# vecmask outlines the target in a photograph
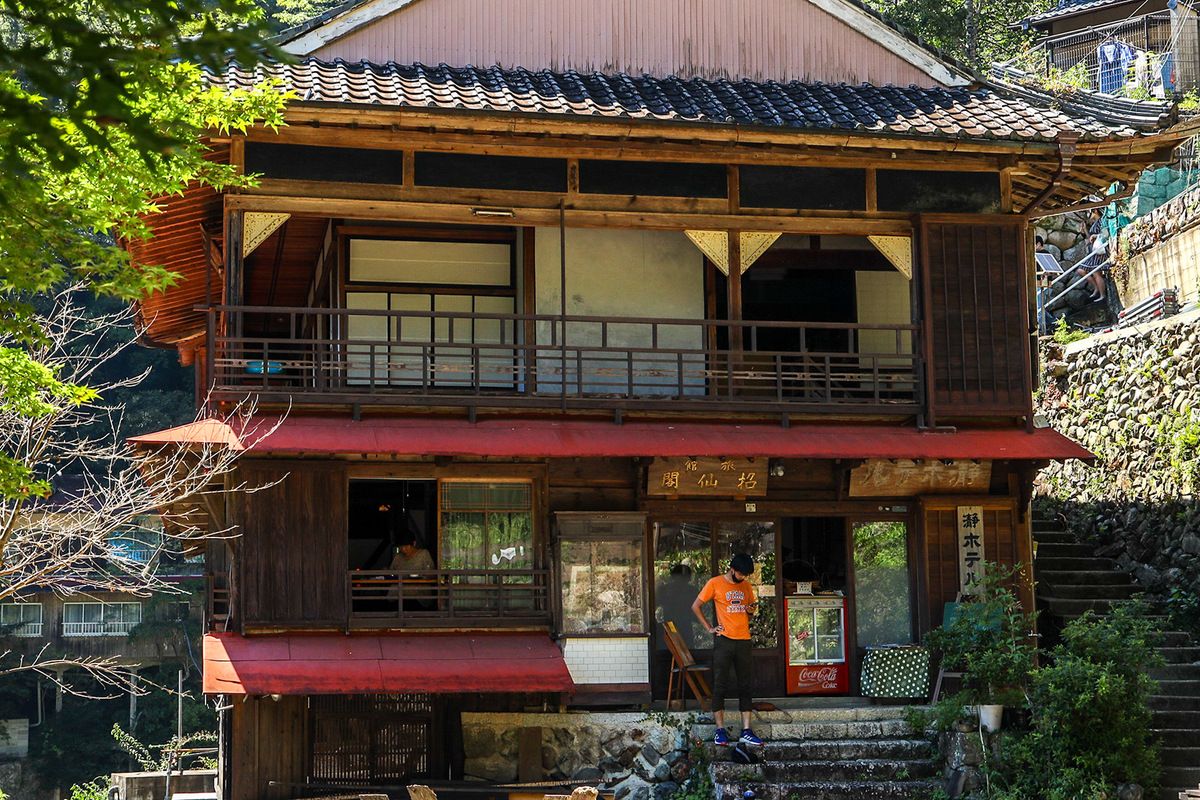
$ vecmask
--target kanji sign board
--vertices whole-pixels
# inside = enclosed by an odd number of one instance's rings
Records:
[[[983,576],[984,546],[984,521],[983,508],[979,506],[959,506],[956,508],[959,563],[960,590],[964,595],[976,592],[976,586]]]
[[[764,458],[706,457],[656,457],[649,468],[647,475],[647,494],[659,496],[710,496],[759,497],[767,495],[767,480],[768,460]]]

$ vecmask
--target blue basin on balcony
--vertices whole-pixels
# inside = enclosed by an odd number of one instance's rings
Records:
[[[247,361],[246,372],[250,374],[263,374],[265,372],[269,374],[280,374],[283,370],[283,363],[278,361],[266,361],[264,369],[264,362],[260,360]]]

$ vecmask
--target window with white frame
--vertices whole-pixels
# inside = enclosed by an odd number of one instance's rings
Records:
[[[63,636],[104,636],[127,635],[131,629],[142,621],[142,604],[138,602],[118,602],[114,603],[92,602],[64,603],[63,628]]]
[[[5,635],[24,637],[40,637],[42,633],[42,607],[40,603],[8,603],[0,605],[0,631]]]

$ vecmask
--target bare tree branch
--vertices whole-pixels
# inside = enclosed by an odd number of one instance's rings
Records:
[[[97,318],[88,316],[80,303],[81,289],[72,287],[55,296],[52,310],[41,321],[47,340],[28,348],[35,361],[53,370],[59,380],[93,389],[99,397],[84,402],[48,395],[42,398],[49,411],[32,417],[0,405],[0,453],[19,461],[39,480],[52,480],[65,472],[78,475],[79,488],[45,497],[0,498],[0,603],[22,602],[36,593],[52,591],[60,597],[91,596],[114,591],[139,596],[181,593],[181,587],[165,578],[157,566],[167,558],[179,558],[210,540],[226,540],[237,534],[208,510],[223,507],[226,494],[261,489],[229,480],[244,449],[210,443],[167,444],[153,449],[136,449],[116,436],[124,408],[104,401],[115,389],[136,386],[147,374],[100,381],[101,365],[135,341],[113,342],[112,331],[133,326],[133,312],[125,311]],[[61,686],[66,669],[83,669],[105,686],[131,691],[127,668],[111,660],[65,657],[43,651],[36,656],[19,658],[12,653],[0,653],[0,675],[32,670],[46,675]],[[246,428],[255,409],[246,404],[227,418],[239,430]],[[21,347],[20,342],[0,336],[0,347]],[[256,438],[270,433],[272,429],[254,433]]]

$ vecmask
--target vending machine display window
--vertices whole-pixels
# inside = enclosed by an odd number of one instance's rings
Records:
[[[803,694],[839,694],[848,692],[849,682],[846,659],[844,598],[837,596],[809,596],[786,598],[788,657],[787,672],[788,692]]]

